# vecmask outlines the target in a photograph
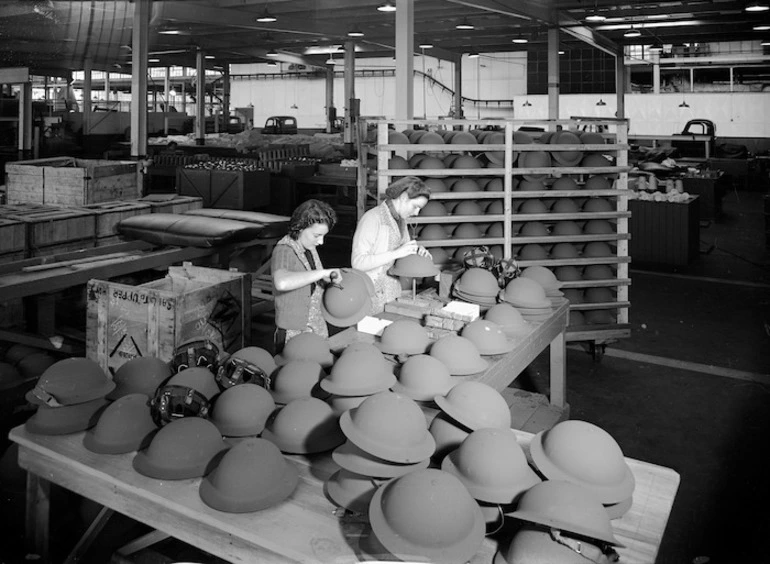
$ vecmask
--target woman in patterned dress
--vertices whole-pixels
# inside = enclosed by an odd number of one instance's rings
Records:
[[[358,224],[353,238],[351,262],[353,268],[364,271],[371,277],[375,288],[375,294],[372,299],[372,314],[383,311],[385,303],[393,300],[401,294],[401,285],[398,278],[390,275],[388,271],[397,259],[416,253],[426,256],[431,256],[429,252],[415,241],[408,231],[406,221],[410,218],[416,216],[427,203],[430,197],[430,190],[420,178],[407,176],[393,182],[386,190],[385,199],[381,204],[365,213]]]
[[[336,214],[330,205],[322,201],[311,199],[300,204],[293,212],[287,234],[277,243],[271,257],[271,262],[275,307],[275,354],[279,354],[290,339],[303,332],[313,332],[323,337],[328,337],[328,329],[321,312],[321,301],[325,284],[332,281],[341,282],[342,277],[339,269],[324,269],[316,248],[323,244],[325,236],[337,222]]]

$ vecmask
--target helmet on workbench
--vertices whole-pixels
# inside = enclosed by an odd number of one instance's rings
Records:
[[[269,389],[271,384],[271,379],[277,368],[276,362],[270,352],[262,348],[254,346],[249,346],[236,351],[225,360],[221,361],[215,379],[221,390],[225,390],[236,385],[246,383],[253,383]]]
[[[80,432],[90,428],[96,425],[102,411],[110,402],[103,397],[71,405],[64,405],[57,407],[50,407],[46,405],[40,405],[37,410],[25,423],[25,430],[31,433],[43,435],[62,435]]]
[[[275,373],[271,382],[270,392],[276,404],[289,404],[292,400],[304,397],[317,397],[322,398],[327,395],[320,387],[319,383],[326,373],[318,362],[311,360],[291,360],[279,368]]]
[[[274,443],[283,453],[302,454],[317,453],[332,450],[344,442],[345,438],[340,429],[339,420],[329,404],[317,398],[297,398],[274,412],[267,422],[262,437]]]
[[[171,369],[167,363],[156,357],[135,357],[121,365],[114,374],[113,379],[116,385],[115,389],[107,395],[108,399],[115,400],[129,394],[140,393],[152,397],[160,385],[171,376]]]
[[[448,368],[439,360],[426,354],[412,355],[401,365],[398,376],[398,382],[391,388],[395,393],[408,397],[416,401],[432,401],[435,396],[446,394],[453,385]]]
[[[493,564],[548,564],[571,563],[577,559],[581,562],[593,562],[597,564],[610,564],[618,561],[618,555],[610,546],[602,542],[590,542],[582,538],[578,539],[564,534],[559,529],[548,529],[527,524],[523,526],[516,532],[507,546],[499,549],[494,558]]]
[[[445,396],[436,396],[434,400],[440,409],[450,417],[462,425],[472,430],[483,428],[498,428],[509,429],[511,422],[511,412],[505,399],[499,392],[489,385],[478,381],[465,381],[457,384]]]
[[[119,454],[136,451],[147,446],[158,428],[151,417],[149,406],[149,397],[142,393],[130,393],[122,396],[105,408],[95,426],[87,431],[83,439],[84,446],[90,451],[102,454]]]
[[[331,351],[328,340],[310,331],[301,333],[287,341],[282,352],[274,357],[278,366],[281,366],[292,360],[311,360],[317,362],[324,368],[330,367],[334,361],[334,356]]]
[[[176,419],[188,417],[208,418],[212,398],[219,393],[219,388],[212,373],[207,368],[195,367],[185,369],[169,378],[164,384],[157,389],[150,403],[153,420],[160,426],[167,424]]]
[[[68,406],[103,398],[115,388],[115,384],[98,364],[90,359],[79,357],[73,357],[56,362],[46,369],[40,376],[34,388],[26,393],[25,397],[30,403],[52,407]]]
[[[211,419],[224,437],[243,437],[259,435],[263,430],[267,420],[276,407],[275,401],[269,392],[261,386],[250,383],[227,389],[218,396],[212,410]]]
[[[453,376],[462,376],[479,373],[486,369],[489,365],[488,361],[482,358],[476,345],[468,338],[452,334],[447,334],[434,343],[430,349],[430,356],[436,358],[445,364]]]
[[[405,354],[420,354],[425,353],[429,346],[430,341],[427,329],[414,320],[410,319],[398,319],[389,324],[383,329],[378,346],[383,353],[396,355]]]
[[[197,367],[202,367],[207,369],[213,373],[217,372],[220,351],[216,344],[207,339],[196,339],[178,345],[175,349],[171,364],[172,371],[176,373],[188,368]]]

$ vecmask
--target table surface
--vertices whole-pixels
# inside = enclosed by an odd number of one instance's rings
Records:
[[[117,455],[100,455],[87,450],[82,443],[84,433],[59,436],[34,435],[19,426],[10,431],[10,439],[19,444],[19,464],[28,471],[210,553],[235,563],[314,562],[344,564],[362,561],[359,541],[369,534],[368,524],[362,516],[337,509],[324,494],[324,482],[338,468],[328,454],[286,457],[299,469],[300,478],[298,486],[291,496],[278,505],[258,512],[243,514],[229,514],[212,509],[201,501],[198,491],[201,479],[161,481],[138,474],[132,467],[133,453]],[[626,460],[637,481],[632,507],[622,518],[612,522],[617,539],[626,546],[619,551],[623,564],[654,563],[680,481],[679,475],[670,469],[631,459]],[[487,536],[471,564],[491,564],[498,544],[494,538]],[[532,434],[511,429],[527,454]]]

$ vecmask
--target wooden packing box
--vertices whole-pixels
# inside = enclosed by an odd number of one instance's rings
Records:
[[[151,207],[151,213],[182,213],[186,211],[203,208],[203,199],[200,197],[186,196],[182,196],[174,194],[152,194],[132,202],[149,204]]]
[[[46,206],[40,207],[32,205],[25,209],[24,204],[15,206],[4,206],[0,213],[3,217],[20,221],[26,225],[26,245],[28,255],[32,257],[94,246],[96,215],[92,212],[81,209]]]
[[[253,171],[237,170],[214,170],[188,169],[180,167],[177,170],[176,188],[180,195],[201,197],[205,208],[232,209],[254,211],[258,208],[266,206],[270,203],[270,173],[266,170]]]
[[[51,158],[6,163],[7,200],[9,204],[22,203],[56,204],[70,206],[77,206],[139,197],[142,192],[142,177],[139,163],[134,161],[88,160],[69,157],[55,157]]]
[[[148,214],[152,212],[152,206],[148,203],[144,203],[136,201],[127,201],[123,202],[105,202],[81,206],[81,208],[95,214],[96,218],[95,229],[96,238],[112,237],[118,235],[117,225],[121,220],[138,215]]]
[[[165,278],[136,286],[101,280],[89,280],[87,292],[86,355],[112,374],[125,362],[139,356],[154,356],[166,362],[171,361],[176,347],[188,341],[206,339],[211,341],[223,352],[231,353],[250,344],[251,312],[251,274],[193,266],[189,262],[180,267],[171,266]]]
[[[20,220],[0,217],[0,257],[7,255],[26,251],[26,224]]]
[[[700,244],[699,196],[695,196],[684,203],[680,203],[633,200],[628,201],[628,208],[632,215],[629,221],[629,230],[631,237],[629,243],[629,254],[634,264],[667,265],[687,265],[698,257]]]

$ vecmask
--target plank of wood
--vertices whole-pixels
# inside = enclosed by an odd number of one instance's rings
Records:
[[[85,263],[96,262],[100,262],[108,259],[112,259],[120,257],[126,257],[132,254],[128,252],[118,252],[97,256],[92,256],[75,259],[56,262],[45,264],[24,267],[20,270],[24,272],[34,272],[75,265]]]

